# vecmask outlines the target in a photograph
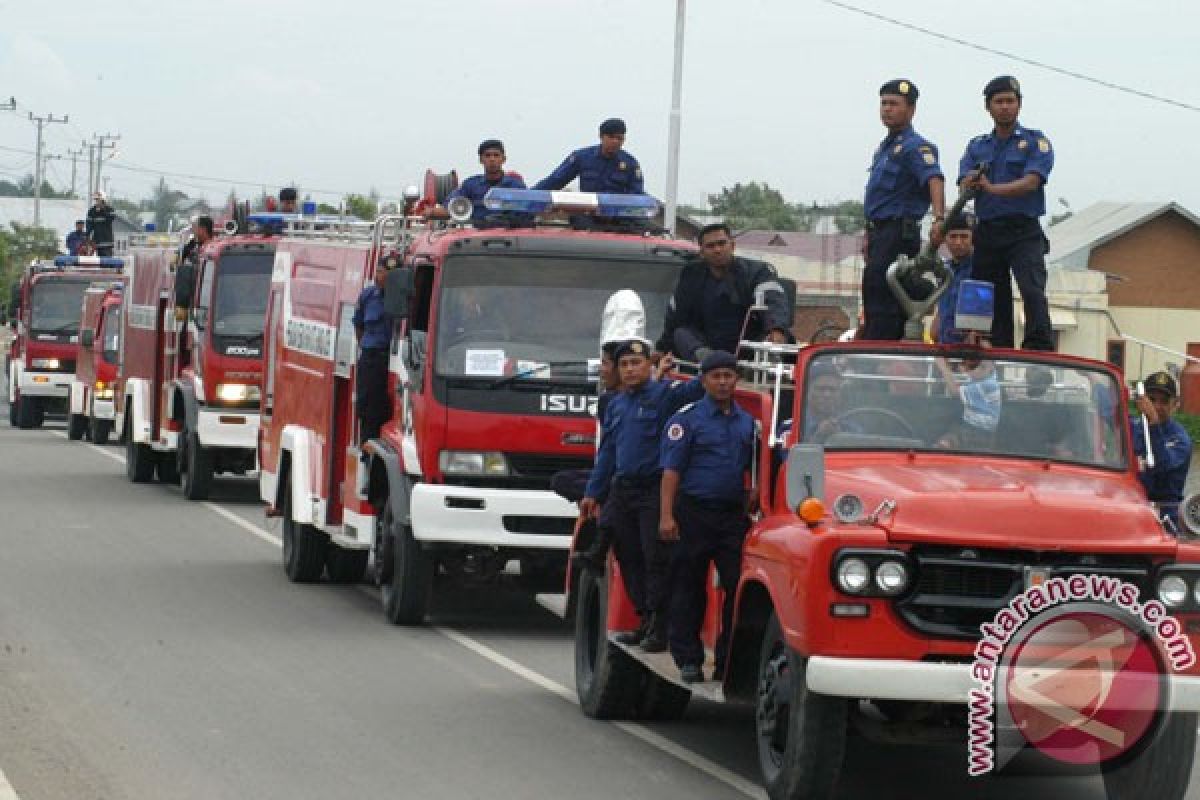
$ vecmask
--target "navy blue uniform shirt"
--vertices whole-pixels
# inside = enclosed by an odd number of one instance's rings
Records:
[[[903,130],[886,138],[874,153],[865,192],[865,215],[868,220],[923,217],[930,207],[929,179],[944,176],[938,161],[938,152],[935,146],[909,126]]]
[[[483,222],[491,212],[484,206],[484,197],[491,188],[508,188],[523,189],[527,187],[519,175],[504,173],[496,182],[489,181],[485,174],[474,175],[466,179],[447,196],[447,201],[460,196],[465,197],[471,201],[473,205],[471,220],[475,223]]]
[[[539,190],[560,190],[578,176],[579,190],[583,192],[626,194],[644,194],[643,176],[638,161],[623,149],[619,149],[612,157],[602,156],[600,144],[575,150],[547,177],[537,183],[533,188]]]
[[[1155,467],[1139,472],[1139,479],[1146,490],[1150,501],[1158,503],[1179,503],[1182,499],[1193,447],[1186,429],[1175,419],[1171,418],[1162,424],[1149,426],[1152,449],[1154,454]],[[1146,453],[1146,444],[1140,416],[1133,416],[1132,421],[1134,451],[1137,456],[1144,458]]]
[[[390,346],[392,334],[392,318],[384,310],[383,290],[372,284],[364,289],[358,299],[355,312],[352,319],[354,327],[362,330],[360,345],[362,349],[386,349]]]
[[[649,381],[637,390],[622,390],[611,399],[604,415],[597,456],[588,485],[587,496],[597,498],[605,497],[614,477],[649,479],[660,473],[660,439],[666,420],[679,408],[702,397],[704,390],[700,380],[678,381],[664,379]]]
[[[973,260],[973,256],[967,256],[962,262],[955,262],[950,259],[945,259],[945,264],[952,271],[952,275],[949,286],[938,302],[937,307],[938,329],[934,332],[937,343],[958,343],[963,341],[965,337],[962,333],[955,330],[955,313],[960,287],[963,280],[971,279]]]
[[[749,306],[736,302],[737,288],[731,275],[726,274],[724,279],[718,279],[707,269],[704,277],[703,300],[703,319],[705,327],[703,332],[707,347],[733,353],[737,352],[741,336],[741,332]]]
[[[661,467],[681,473],[679,492],[701,500],[716,502],[740,502],[744,500],[744,477],[750,467],[753,451],[754,423],[749,414],[732,402],[729,412],[724,412],[710,396],[706,395],[703,399],[679,411],[668,422],[661,450]]]
[[[959,182],[981,163],[988,165],[988,180],[996,184],[1012,182],[1034,172],[1041,177],[1041,185],[1037,190],[1018,197],[1002,197],[984,192],[979,193],[974,201],[976,217],[981,221],[1016,215],[1037,218],[1045,214],[1044,188],[1054,164],[1054,154],[1050,142],[1041,131],[1018,125],[1007,139],[1000,139],[994,132],[975,137],[968,143],[959,165]]]

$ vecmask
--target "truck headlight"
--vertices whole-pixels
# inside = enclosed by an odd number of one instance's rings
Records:
[[[902,593],[909,585],[909,572],[907,567],[902,561],[888,560],[879,564],[875,571],[875,584],[880,591],[887,595],[896,595]]]
[[[35,358],[31,360],[31,368],[36,369],[56,370],[60,368],[61,364],[60,360],[57,358]]]
[[[840,589],[847,594],[860,594],[869,586],[871,572],[866,562],[860,558],[852,557],[842,560],[839,564],[836,571],[837,582]]]
[[[1167,574],[1160,579],[1157,586],[1157,594],[1160,601],[1169,608],[1177,608],[1182,606],[1187,602],[1189,594],[1188,583],[1180,576],[1176,574]]]
[[[506,457],[499,452],[451,451],[441,451],[439,458],[439,467],[444,474],[459,475],[488,476],[508,476],[510,472]]]
[[[258,402],[260,398],[260,391],[257,386],[237,383],[217,384],[216,391],[217,398],[221,403],[234,404],[251,403]]]
[[[94,384],[96,398],[106,400],[111,400],[114,396],[114,389],[102,380],[96,380]]]

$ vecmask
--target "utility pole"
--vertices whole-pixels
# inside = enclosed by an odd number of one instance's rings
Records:
[[[77,165],[77,160],[83,153],[82,147],[79,149],[68,149],[68,156],[71,160],[71,194],[77,196],[76,191]]]
[[[96,149],[95,183],[94,188],[90,189],[90,193],[100,190],[101,184],[101,173],[104,160],[104,151],[107,149],[115,151],[115,142],[121,138],[120,135],[106,134],[93,136],[97,140]]]
[[[36,116],[29,111],[29,118],[37,127],[37,133],[35,157],[34,194],[34,204],[33,227],[40,227],[40,212],[41,190],[43,179],[43,162],[42,158],[43,142],[43,129],[46,124],[57,123],[66,124],[70,116],[66,115],[58,119],[51,114],[42,117]]]
[[[15,97],[10,96],[10,100],[5,103],[0,105],[0,111],[16,111],[16,106]]]
[[[671,234],[675,233],[676,227],[681,117],[682,72],[683,64],[684,34],[686,15],[686,0],[677,0],[675,40],[674,45],[674,62],[671,105],[669,117],[669,130],[666,192],[664,212],[664,224]]]

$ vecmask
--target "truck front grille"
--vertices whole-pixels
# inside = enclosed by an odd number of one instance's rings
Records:
[[[526,453],[505,453],[512,474],[505,476],[446,476],[445,482],[450,485],[466,486],[482,488],[537,490],[550,490],[551,480],[556,473],[567,470],[590,470],[592,466],[592,459],[587,457]]]

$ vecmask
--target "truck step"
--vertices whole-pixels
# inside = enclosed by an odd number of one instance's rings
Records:
[[[624,645],[616,641],[616,633],[610,633],[609,641],[660,678],[690,691],[695,695],[716,703],[726,703],[722,682],[711,680],[690,684],[685,683],[681,680],[678,668],[669,652],[655,653],[646,653],[637,646]],[[714,667],[713,654],[706,649],[703,671],[706,676],[711,676]]]

